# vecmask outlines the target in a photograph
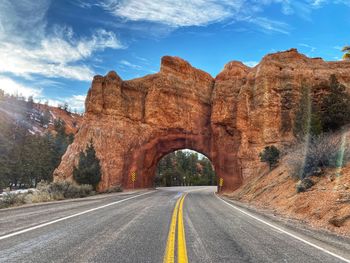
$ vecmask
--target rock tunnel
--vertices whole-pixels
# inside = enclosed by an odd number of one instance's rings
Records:
[[[102,178],[97,190],[103,191],[120,185],[125,188],[143,188],[152,187],[157,163],[164,156],[173,151],[186,148],[194,150],[207,156],[213,164],[217,177],[224,179],[222,191],[232,191],[239,187],[246,177],[259,175],[267,170],[267,165],[260,162],[258,155],[265,146],[273,144],[281,148],[288,147],[294,142],[293,129],[293,115],[298,105],[301,83],[309,82],[313,85],[326,80],[330,74],[337,74],[339,80],[346,84],[350,83],[349,64],[342,62],[328,62],[308,58],[294,49],[265,56],[258,66],[250,68],[239,62],[230,62],[215,79],[205,72],[195,68],[181,58],[166,56],[162,58],[159,72],[145,77],[124,81],[113,71],[104,76],[95,76],[85,102],[85,113],[82,126],[64,155],[60,165],[54,172],[54,180],[71,180],[74,166],[78,163],[79,153],[85,150],[88,143],[92,141],[101,164]],[[131,176],[136,173],[136,181],[132,183]]]

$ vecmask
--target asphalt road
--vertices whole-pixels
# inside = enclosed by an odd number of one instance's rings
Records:
[[[0,210],[0,262],[152,262],[326,262],[350,262],[350,240],[319,232],[312,231],[301,226],[289,224],[246,209],[221,199],[214,195],[215,187],[175,187],[141,192],[112,194],[25,207]]]

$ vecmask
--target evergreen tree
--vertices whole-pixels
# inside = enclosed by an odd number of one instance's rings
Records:
[[[179,185],[212,185],[216,184],[215,173],[213,169],[210,161],[206,158],[199,159],[199,157],[197,153],[190,152],[186,151],[176,151],[165,156],[160,160],[157,166],[156,175],[156,185],[170,186]]]
[[[280,151],[274,146],[267,146],[259,155],[261,162],[265,162],[269,164],[270,172],[274,166],[278,163],[280,155]]]
[[[33,109],[34,103],[34,101],[33,96],[29,96],[28,98],[27,105],[28,109]]]
[[[88,184],[92,185],[95,190],[97,186],[101,179],[101,171],[100,162],[98,158],[96,157],[96,153],[92,142],[88,146],[85,152],[80,152],[79,162],[78,167],[74,167],[73,176],[74,179],[77,183],[82,184]]]
[[[322,118],[323,130],[327,132],[328,131],[333,131],[337,130],[344,125],[350,122],[350,94],[346,91],[346,87],[339,83],[335,75],[331,75],[330,80],[330,93],[323,99],[322,106]]]
[[[301,88],[301,93],[298,110],[295,115],[294,128],[294,134],[298,140],[302,141],[306,139],[308,134],[309,135],[313,136],[318,135],[322,132],[322,124],[319,112],[313,104],[311,99],[310,92],[310,88],[304,84],[303,84]]]
[[[67,102],[65,102],[63,106],[63,110],[67,112],[69,111],[68,108],[69,110],[69,106]]]
[[[14,124],[3,121],[3,125],[0,126],[0,172],[1,184],[10,185],[16,185],[20,184],[28,187],[35,186],[41,180],[51,181],[53,171],[59,164],[62,156],[71,140],[64,132],[65,131],[64,124],[57,126],[58,130],[56,136],[54,136],[49,133],[43,136],[30,134],[27,127],[22,123],[16,123]]]
[[[40,122],[42,126],[48,125],[49,124],[51,115],[48,109],[46,108],[42,114],[41,114],[40,118]]]

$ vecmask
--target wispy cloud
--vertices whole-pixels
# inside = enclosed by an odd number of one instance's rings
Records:
[[[206,1],[202,0],[191,0],[193,1],[181,0],[176,1],[168,0],[157,1],[151,0],[131,0],[127,1],[109,0],[104,0],[100,6],[109,11],[116,16],[132,21],[148,21],[165,24],[173,27],[190,26],[200,26],[215,22],[221,21],[229,17],[233,14],[238,12],[245,2],[241,0],[231,1],[226,0],[216,1],[210,0]]]
[[[279,33],[285,34],[289,34],[290,26],[286,23],[278,21],[263,17],[249,17],[242,21],[244,21],[249,22],[258,26],[259,26],[260,29],[268,33],[278,32]]]
[[[327,4],[341,4],[345,5],[350,6],[350,1],[348,0],[309,0],[309,1],[311,5],[312,6],[316,8],[319,8]]]
[[[95,52],[110,48],[116,49],[123,48],[123,46],[114,33],[101,29],[97,29],[91,36],[76,38],[71,27],[56,25],[49,27],[47,26],[46,13],[51,1],[44,0],[32,1],[26,0],[19,3],[5,0],[0,2],[0,73],[11,73],[15,75],[31,77],[34,73],[47,77],[63,78],[89,81],[94,73],[93,69],[83,62],[92,56]]]
[[[252,23],[259,27],[262,31],[287,34],[289,29],[285,22],[270,18],[268,18],[263,14],[267,7],[273,5],[280,6],[280,12],[285,15],[296,15],[310,21],[310,13],[315,9],[320,8],[327,4],[341,4],[350,5],[350,0],[292,0],[263,0],[259,1],[255,0],[196,0],[189,1],[185,0],[179,0],[175,1],[171,0],[153,1],[155,0],[130,0],[126,1],[114,0],[102,0],[98,3],[92,0],[86,0],[77,3],[84,8],[92,8],[97,6],[109,12],[120,20],[126,21],[158,23],[160,25],[166,25],[171,28],[194,26],[203,26],[224,21],[227,22],[238,22],[243,21]]]
[[[194,0],[190,1],[184,0],[175,1],[169,0],[158,1],[150,0],[131,0],[127,1],[111,0],[103,0],[99,6],[105,9],[118,18],[127,21],[151,22],[166,25],[172,28],[195,26],[203,26],[224,21],[230,21],[229,24],[231,25],[238,21],[242,21],[252,23],[263,31],[270,32],[274,32],[286,34],[289,28],[286,23],[260,16],[255,15],[262,12],[264,7],[273,3],[280,3],[282,12],[286,14],[292,13],[294,9],[293,5],[289,4],[289,1],[283,0],[269,0],[259,1],[237,0],[233,1],[225,0],[211,0],[207,1],[201,0]],[[85,3],[82,7],[91,7]]]
[[[308,44],[302,43],[297,44],[302,47],[306,48],[311,52],[315,52],[316,51],[316,47],[314,47]]]
[[[135,64],[132,63],[126,60],[121,60],[120,63],[120,65],[125,66],[129,68],[139,70],[143,70],[143,67],[139,65]]]

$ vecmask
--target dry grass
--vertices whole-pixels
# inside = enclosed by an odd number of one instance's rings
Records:
[[[53,183],[40,182],[37,187],[36,191],[30,191],[26,193],[18,194],[5,194],[1,200],[0,198],[0,208],[4,208],[13,206],[17,206],[25,204],[37,203],[44,202],[67,199],[72,198],[80,198],[95,194],[91,185],[78,185],[71,182],[65,181],[61,181],[59,182],[51,182]]]

